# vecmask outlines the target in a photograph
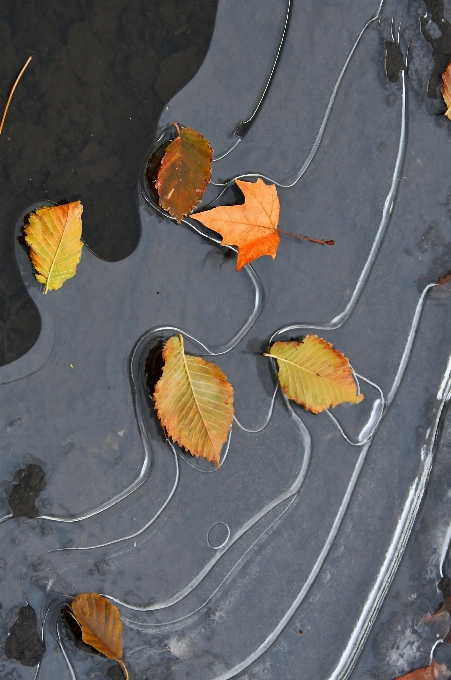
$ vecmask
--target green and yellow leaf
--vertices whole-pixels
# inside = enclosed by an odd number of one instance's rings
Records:
[[[78,594],[72,602],[71,610],[74,617],[81,628],[83,641],[104,655],[116,661],[121,665],[128,680],[128,673],[122,658],[122,622],[118,608],[102,596],[94,592]]]
[[[205,458],[219,467],[221,450],[228,437],[233,418],[233,388],[222,371],[214,364],[201,358],[185,354],[183,339],[181,335],[172,337],[166,342],[163,352],[164,367],[162,375],[155,388],[154,397],[156,410],[162,426],[170,437],[194,456]]]
[[[28,224],[25,229],[25,239],[30,251],[30,258],[34,268],[36,279],[45,286],[44,292],[60,289],[64,282],[75,275],[77,266],[81,257],[82,243],[81,239],[82,229],[81,215],[83,208],[80,200],[65,205],[46,207],[38,210],[30,215]]]
[[[345,402],[357,404],[364,398],[358,391],[348,359],[325,340],[315,335],[305,336],[301,342],[292,341],[288,342],[277,342],[272,345],[269,354],[264,355],[277,359],[279,369],[278,376],[279,382],[287,397],[316,414]]]
[[[179,135],[169,144],[162,159],[155,185],[159,195],[159,202],[162,208],[167,211],[180,223],[183,216],[187,215],[200,201],[210,180],[213,151],[208,141],[196,131],[187,127],[180,127],[174,123]]]

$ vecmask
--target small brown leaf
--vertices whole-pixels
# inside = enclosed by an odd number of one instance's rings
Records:
[[[280,205],[275,185],[266,185],[260,177],[255,183],[239,180],[235,182],[245,196],[245,203],[241,205],[223,206],[194,214],[192,217],[223,236],[222,245],[234,245],[238,247],[237,271],[250,262],[264,255],[270,255],[275,259],[280,239],[277,228],[279,219]]]
[[[446,665],[444,664],[437,664],[434,660],[430,666],[418,669],[406,675],[397,678],[397,680],[448,680],[451,674]]]
[[[163,352],[164,366],[162,375],[156,386],[154,394],[155,405],[160,422],[170,437],[194,456],[203,457],[219,466],[221,449],[227,439],[233,419],[233,387],[228,383],[225,375],[216,365],[201,358],[185,354],[182,335],[171,337],[166,343]]]
[[[307,409],[316,414],[345,402],[357,404],[364,398],[362,394],[357,394],[357,388],[348,359],[328,342],[316,335],[307,336],[300,342],[293,341],[287,342],[275,342],[270,349],[270,353],[264,355],[277,359],[279,370],[278,376],[279,382],[288,398],[293,400]]]
[[[111,603],[105,598],[94,592],[78,594],[72,602],[71,610],[74,617],[81,628],[83,641],[104,655],[116,661],[121,665],[128,680],[128,672],[122,660],[122,623],[118,608]]]
[[[451,119],[451,62],[443,73],[442,76],[442,95],[446,105],[447,109],[444,115],[450,119]]]
[[[210,180],[212,157],[213,151],[208,141],[196,131],[187,127],[180,128],[175,122],[174,124],[179,134],[168,146],[162,159],[155,185],[159,195],[159,201],[162,208],[167,211],[180,223],[183,216],[187,215],[200,201]]]

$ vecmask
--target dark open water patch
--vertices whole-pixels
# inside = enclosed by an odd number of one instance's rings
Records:
[[[0,143],[0,365],[6,364],[25,354],[35,343],[40,331],[40,318],[34,305],[26,293],[13,254],[13,231],[16,220],[25,207],[44,198],[57,202],[82,199],[84,236],[89,247],[100,257],[112,261],[127,257],[137,246],[140,231],[137,207],[137,178],[144,153],[151,143],[162,108],[194,75],[205,57],[212,36],[218,0],[98,0],[94,3],[83,0],[46,0],[36,3],[31,0],[5,0],[0,7],[0,41],[2,45],[0,64],[0,109],[4,106],[12,83],[30,54],[35,55],[14,95]]]

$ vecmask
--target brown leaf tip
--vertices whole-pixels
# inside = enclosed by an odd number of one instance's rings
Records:
[[[436,282],[437,285],[443,285],[451,281],[451,272],[439,278],[438,278]]]

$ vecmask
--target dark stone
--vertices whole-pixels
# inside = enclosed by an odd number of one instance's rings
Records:
[[[404,70],[405,65],[402,53],[399,44],[393,41],[385,41],[386,51],[386,74],[389,81],[394,83],[398,81],[400,71]]]
[[[45,652],[45,644],[40,638],[37,631],[37,621],[34,609],[30,606],[24,606],[19,611],[18,617],[9,630],[9,634],[4,645],[4,650],[7,658],[16,660],[24,666],[33,667],[37,665],[42,659]]]
[[[45,476],[44,472],[40,466],[36,464],[30,464],[19,470],[16,475],[16,482],[13,486],[9,497],[8,502],[12,512],[15,517],[21,517],[36,518],[39,514],[39,510],[36,505],[35,502],[42,490],[46,487]]]
[[[125,676],[124,672],[121,666],[117,665],[110,667],[107,672],[107,675],[113,680],[124,680]]]

